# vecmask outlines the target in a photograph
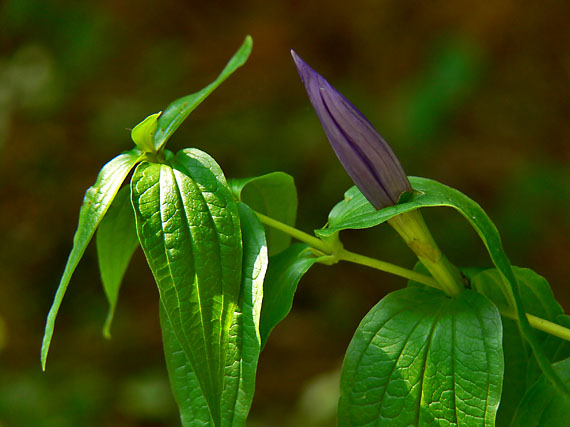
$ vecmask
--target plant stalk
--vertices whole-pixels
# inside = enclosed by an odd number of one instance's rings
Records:
[[[257,212],[255,212],[262,223],[273,228],[283,232],[300,241],[308,244],[313,248],[321,252],[326,256],[332,257],[334,262],[341,261],[346,261],[366,266],[424,284],[428,286],[443,290],[440,282],[431,277],[400,266],[345,250],[341,245],[330,245],[318,238],[267,216]],[[570,342],[570,329],[565,327],[530,314],[526,313],[526,317],[532,327]],[[512,308],[504,308],[499,308],[500,313],[506,317],[518,321],[518,319]],[[332,247],[340,248],[333,251]],[[455,269],[448,260],[447,262]]]
[[[387,221],[400,235],[440,285],[441,289],[449,296],[457,296],[465,289],[462,278],[458,270],[443,254],[438,247],[429,230],[419,210],[414,210],[395,216]]]

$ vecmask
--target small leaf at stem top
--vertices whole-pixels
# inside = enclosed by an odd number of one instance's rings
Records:
[[[131,132],[131,138],[135,143],[143,152],[147,153],[151,153],[155,152],[154,141],[154,136],[158,128],[158,124],[157,120],[161,113],[161,112],[150,115],[141,122],[134,127]]]

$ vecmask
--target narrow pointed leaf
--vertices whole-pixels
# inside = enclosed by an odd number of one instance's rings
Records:
[[[259,331],[259,323],[263,290],[263,281],[267,266],[267,250],[263,227],[253,212],[245,204],[239,204],[240,218],[243,240],[243,267],[242,282],[238,306],[234,314],[230,331],[229,350],[227,354],[224,376],[224,388],[222,396],[222,426],[244,426],[254,394],[256,370],[261,346]],[[201,391],[191,365],[180,345],[169,322],[164,307],[161,307],[161,323],[165,348],[165,354],[172,388],[180,409],[183,426],[198,425],[213,425],[207,406],[207,402]]]
[[[225,80],[238,68],[245,64],[251,52],[253,42],[251,37],[247,36],[242,45],[230,60],[216,79],[206,87],[197,92],[179,99],[171,103],[163,112],[158,119],[158,129],[154,135],[154,143],[157,151],[161,149],[170,137],[194,109],[199,105]]]
[[[74,238],[73,247],[69,256],[52,305],[47,318],[41,351],[41,362],[44,370],[48,353],[53,333],[56,316],[72,275],[75,270],[99,224],[105,215],[115,196],[130,171],[142,159],[142,153],[137,149],[133,149],[116,157],[102,167],[94,185],[87,190],[80,210],[78,226]]]
[[[567,427],[570,416],[570,399],[563,394],[558,392],[552,385],[548,379],[543,375],[539,379],[526,393],[521,402],[510,425],[513,427]],[[562,379],[566,385],[570,387],[570,359],[566,359],[553,365],[554,369]]]
[[[264,300],[261,315],[261,321],[260,328],[262,343],[262,348],[265,346],[268,336],[276,325],[285,318],[292,308],[293,301],[297,286],[301,278],[318,260],[308,249],[309,245],[296,243],[292,245],[284,251],[277,255],[270,257],[268,269],[264,284]]]
[[[354,426],[401,425],[423,425],[493,426],[500,399],[503,373],[503,356],[501,346],[502,330],[499,312],[491,302],[478,293],[467,290],[454,299],[436,290],[411,287],[394,292],[382,299],[363,319],[354,336],[347,351],[341,376],[341,395],[339,403],[339,425]]]
[[[131,183],[132,199],[140,242],[159,289],[160,297],[173,330],[191,365],[206,399],[215,425],[221,425],[221,399],[230,325],[238,300],[241,277],[242,251],[239,218],[236,204],[215,161],[197,149],[178,153],[171,161],[173,165],[142,163],[136,170]]]
[[[359,229],[368,228],[378,225],[399,214],[424,207],[446,206],[453,208],[463,215],[475,230],[484,244],[493,263],[501,275],[502,280],[500,284],[502,291],[509,296],[509,303],[514,305],[520,329],[532,349],[540,368],[553,383],[562,392],[570,394],[569,390],[552,368],[524,314],[524,310],[518,290],[518,284],[510,264],[509,260],[502,247],[500,236],[496,227],[484,211],[477,203],[458,191],[433,180],[417,177],[410,177],[410,181],[414,190],[412,195],[405,198],[396,205],[377,210],[369,203],[356,187],[350,188],[345,194],[345,199],[334,206],[329,215],[328,227],[314,231],[319,236],[324,238],[346,229]]]
[[[240,179],[233,179],[228,182],[235,197],[249,206],[255,211],[266,215],[290,226],[294,226],[297,212],[297,193],[293,177],[283,172],[275,172],[257,177]],[[291,237],[283,232],[268,227],[266,233],[268,245],[269,255],[274,255],[280,252],[289,246],[291,241]]]
[[[99,267],[104,290],[109,304],[109,311],[104,325],[103,332],[106,337],[110,339],[110,328],[114,315],[117,303],[119,291],[123,277],[134,252],[139,245],[133,210],[130,198],[130,186],[121,189],[117,194],[107,213],[101,222],[96,234],[96,239]]]

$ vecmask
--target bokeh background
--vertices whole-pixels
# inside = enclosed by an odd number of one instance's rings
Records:
[[[531,267],[546,277],[566,309],[570,309],[570,90],[570,12],[567,1],[498,0],[491,2],[360,1],[178,1],[142,2],[131,0],[66,1],[60,0],[4,0],[0,5],[0,426],[177,426],[178,417],[168,386],[161,345],[155,284],[141,253],[137,253],[126,275],[110,342],[102,338],[101,329],[107,308],[99,280],[94,246],[90,247],[75,274],[59,315],[46,374],[40,372],[39,351],[45,318],[69,252],[83,194],[105,162],[132,146],[127,129],[179,97],[200,89],[215,77],[247,33],[253,35],[254,47],[250,61],[201,105],[170,140],[169,149],[197,146],[215,157],[229,177],[255,176],[279,169],[293,175],[299,188],[299,228],[309,231],[325,224],[327,213],[351,184],[331,151],[298,77],[288,51],[293,48],[359,107],[392,145],[409,175],[429,176],[461,190],[482,204],[501,231],[505,247],[514,265]],[[360,319],[386,293],[406,285],[402,279],[354,265],[342,264],[331,267],[317,265],[302,279],[292,313],[274,332],[259,363],[257,390],[250,418],[250,426],[334,426],[338,373],[346,347]],[[452,210],[426,210],[427,221],[448,257],[458,265],[490,263],[474,232]],[[344,233],[347,248],[408,266],[414,265],[414,257],[388,226],[366,231]]]

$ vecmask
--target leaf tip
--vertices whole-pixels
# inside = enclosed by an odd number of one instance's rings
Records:
[[[49,341],[46,342],[45,337],[43,343],[42,341],[41,354],[41,358],[40,356],[42,371],[45,372],[46,368],[47,360],[47,356],[49,349]]]
[[[111,330],[111,326],[113,318],[113,313],[110,311],[106,320],[105,321],[102,332],[103,337],[108,340],[112,339],[110,328]]]
[[[240,54],[241,52],[242,59],[239,66],[243,65],[248,59],[251,53],[253,45],[253,39],[251,35],[246,35],[246,36],[242,45],[238,51]]]

